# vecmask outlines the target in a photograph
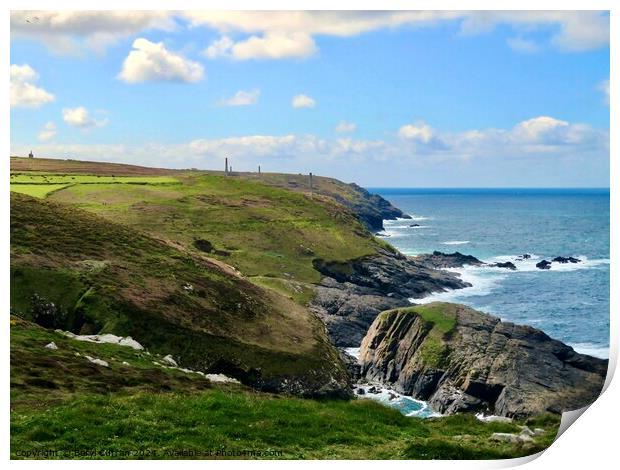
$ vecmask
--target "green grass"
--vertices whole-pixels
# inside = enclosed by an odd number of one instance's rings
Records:
[[[114,176],[58,174],[33,172],[34,173],[15,173],[11,174],[10,181],[12,185],[31,184],[53,185],[60,184],[163,184],[178,183],[177,178],[162,176],[139,176],[135,177],[129,176]]]
[[[532,443],[517,445],[489,441],[493,432],[519,432],[518,423],[482,423],[469,414],[427,420],[405,417],[397,411],[368,400],[310,400],[260,393],[235,384],[212,384],[198,375],[160,367],[152,363],[160,357],[116,345],[79,342],[13,317],[11,323],[11,453],[14,459],[25,453],[54,449],[62,452],[50,458],[72,457],[68,452],[94,450],[108,452],[93,458],[178,458],[177,451],[278,451],[276,455],[244,456],[240,458],[342,458],[346,459],[507,458],[527,455],[542,450],[552,443],[559,423],[558,417],[546,416],[531,420],[530,427],[543,427],[547,431]],[[93,365],[83,357],[87,354],[108,361],[109,368]],[[43,349],[50,340],[57,344],[58,350]],[[125,455],[128,450],[141,450],[150,453]],[[221,458],[216,455],[200,455],[199,458]]]
[[[70,184],[31,184],[21,183],[17,184],[11,183],[10,188],[11,191],[39,198],[44,198],[54,192],[70,186]]]
[[[316,258],[333,261],[344,261],[372,254],[385,245],[371,236],[351,212],[327,197],[292,191],[248,179],[210,175],[178,177],[181,183],[162,185],[76,185],[51,195],[52,200],[72,204],[115,221],[119,221],[159,237],[173,240],[196,252],[194,241],[200,238],[209,241],[218,251],[208,254],[235,267],[246,275],[278,278],[306,283],[318,283],[321,277],[311,263]]]

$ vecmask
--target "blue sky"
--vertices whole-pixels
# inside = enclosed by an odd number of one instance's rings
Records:
[[[273,14],[213,12],[117,12],[99,13],[13,12],[11,20],[11,153],[24,155],[31,149],[39,156],[124,162],[163,167],[219,169],[227,155],[237,170],[254,170],[259,163],[265,171],[312,172],[372,186],[490,186],[609,186],[609,22],[606,13],[538,12],[428,13],[404,12],[285,12]]]

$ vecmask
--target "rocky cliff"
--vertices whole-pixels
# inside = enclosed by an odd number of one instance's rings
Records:
[[[432,407],[442,413],[483,410],[501,416],[520,417],[549,412],[558,413],[583,407],[596,399],[604,383],[608,361],[576,353],[572,348],[534,328],[510,323],[461,305],[435,302],[427,305],[386,311],[376,318],[362,342],[361,353],[362,376],[388,384],[398,391],[430,402]]]
[[[387,309],[408,306],[410,298],[420,298],[430,293],[466,287],[470,285],[459,278],[456,274],[423,265],[412,258],[386,248],[373,255],[345,262],[328,262],[315,259],[314,266],[322,275],[321,282],[316,287],[316,294],[311,304],[311,308],[325,324],[334,344],[340,347],[357,347],[379,313]]]

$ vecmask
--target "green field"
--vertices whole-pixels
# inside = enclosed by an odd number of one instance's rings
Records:
[[[178,183],[177,178],[162,176],[111,176],[89,175],[56,174],[48,173],[40,173],[15,173],[11,174],[10,179],[11,184],[107,184],[163,184]]]
[[[127,347],[79,342],[13,317],[11,326],[11,456],[19,459],[24,453],[54,449],[62,452],[49,458],[66,458],[71,451],[108,451],[92,458],[196,458],[196,454],[178,455],[177,451],[214,451],[213,455],[198,455],[198,458],[222,458],[214,452],[262,451],[267,455],[232,455],[237,458],[306,459],[320,458],[371,459],[463,459],[508,458],[532,454],[546,448],[555,438],[559,417],[545,416],[524,422],[506,423],[485,423],[468,414],[432,419],[408,418],[394,410],[366,399],[348,401],[300,399],[257,392],[235,384],[212,384],[198,375],[165,368],[154,364],[161,359]],[[545,429],[545,433],[528,443],[514,444],[493,442],[489,437],[495,432],[519,433],[521,424]],[[85,359],[86,354],[105,360],[111,365],[107,368],[92,364]],[[58,346],[57,350],[43,349],[52,340]],[[124,453],[134,450],[144,451],[128,455]]]
[[[13,192],[24,194],[34,197],[41,198],[45,198],[50,194],[54,192],[70,186],[70,184],[64,184],[58,183],[50,184],[38,183],[34,184],[22,183],[16,183],[18,184],[11,183],[10,190]]]

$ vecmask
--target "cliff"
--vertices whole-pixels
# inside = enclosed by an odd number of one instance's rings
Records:
[[[427,305],[387,311],[378,316],[370,328],[362,343],[361,350],[362,375],[368,379],[384,382],[398,391],[430,402],[432,407],[442,413],[483,410],[497,415],[512,417],[530,416],[548,412],[558,413],[583,407],[591,403],[598,397],[605,379],[608,361],[576,353],[572,348],[534,328],[501,321],[497,318],[461,305],[435,302]]]

